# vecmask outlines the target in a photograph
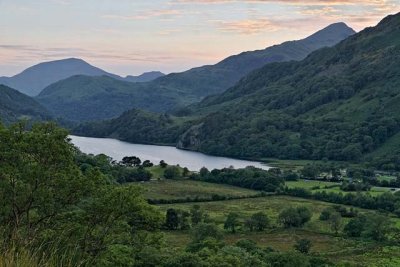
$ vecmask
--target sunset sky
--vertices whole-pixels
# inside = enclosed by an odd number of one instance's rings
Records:
[[[386,15],[400,12],[400,0],[359,0],[353,1],[339,0],[209,0],[49,0],[0,0],[0,77],[13,75],[32,65],[40,62],[70,57],[78,57],[106,70],[120,75],[139,74],[145,71],[159,70],[167,73],[181,71],[204,64],[213,64],[230,55],[249,50],[260,49],[289,40],[300,39],[332,23],[342,21],[358,31],[368,26],[373,26]]]

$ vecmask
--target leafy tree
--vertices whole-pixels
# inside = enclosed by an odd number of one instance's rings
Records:
[[[188,176],[190,172],[188,168],[186,167],[184,167],[182,172],[182,176],[185,177],[187,177]]]
[[[301,240],[297,240],[294,246],[295,249],[301,253],[306,254],[308,254],[312,246],[312,242],[310,240],[306,239],[299,239]]]
[[[335,212],[330,215],[328,220],[332,230],[335,234],[339,234],[338,233],[342,226],[342,217],[339,212]]]
[[[203,241],[207,239],[208,238],[212,238],[218,240],[222,240],[223,236],[223,234],[219,227],[217,225],[213,224],[200,223],[193,228],[191,233],[192,239],[195,242]]]
[[[376,241],[383,241],[387,239],[387,236],[390,232],[392,228],[392,224],[390,220],[385,216],[376,214],[372,215],[369,215],[367,218],[365,228],[363,234],[366,237],[371,238]]]
[[[121,162],[121,164],[127,166],[131,167],[134,166],[136,167],[140,165],[141,163],[141,162],[140,158],[139,158],[135,156],[131,156],[127,157],[124,157]]]
[[[330,217],[334,211],[334,209],[330,207],[328,207],[323,210],[322,211],[319,218],[321,221],[325,221],[329,220]]]
[[[236,227],[239,226],[239,215],[236,213],[232,212],[230,213],[229,213],[225,221],[224,225],[224,229],[230,229],[231,232],[234,233],[236,232]]]
[[[175,230],[178,228],[179,224],[179,217],[178,212],[174,209],[171,208],[167,210],[166,216],[166,220],[165,224],[167,228],[171,230]]]
[[[161,160],[159,164],[161,166],[159,167],[165,168],[169,165],[163,160]]]
[[[149,161],[151,160],[145,160],[144,162],[143,160],[142,166],[145,168],[153,167],[155,165]]]
[[[344,232],[350,237],[360,237],[362,234],[366,226],[366,217],[361,215],[351,219],[345,226],[344,228]]]
[[[167,179],[177,179],[181,178],[181,172],[179,167],[175,166],[167,166],[164,171],[164,177]]]
[[[254,214],[246,221],[245,226],[251,231],[255,230],[259,231],[263,231],[269,226],[270,222],[268,217],[265,213],[261,212],[259,212]]]
[[[291,207],[284,210],[280,213],[278,217],[278,221],[286,228],[293,227],[298,227],[302,226],[311,219],[312,214],[309,209],[305,207],[302,207],[294,208]]]
[[[204,218],[204,212],[199,205],[194,205],[191,209],[190,211],[191,219],[193,225],[196,225],[202,222],[203,222]]]

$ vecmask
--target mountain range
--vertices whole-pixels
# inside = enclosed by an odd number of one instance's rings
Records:
[[[146,82],[165,75],[160,72],[153,72],[145,73],[139,76],[128,76],[124,78],[114,74],[107,72],[88,63],[81,59],[73,58],[59,60],[47,62],[45,62],[35,65],[12,77],[0,77],[0,83],[15,89],[29,96],[36,96],[46,87],[56,82],[76,75],[97,76],[107,76],[119,80],[124,80],[132,82]]]
[[[172,117],[166,122],[153,115],[152,125],[158,124],[158,134],[149,134],[146,139],[146,121],[139,118],[145,115],[136,111],[126,112],[119,118],[101,123],[94,123],[80,126],[76,129],[77,133],[93,136],[111,136],[132,142],[165,143],[174,142],[180,148],[194,150],[212,154],[248,158],[321,159],[355,161],[375,158],[375,164],[380,164],[384,168],[391,164],[400,167],[400,136],[400,13],[385,18],[375,27],[368,28],[352,36],[330,48],[324,48],[314,52],[303,60],[268,64],[248,75],[222,94],[205,99],[200,104],[191,106],[188,112],[190,116],[180,117]],[[130,128],[135,128],[135,134],[130,133]]]
[[[73,121],[85,121],[106,119],[116,117],[126,110],[137,108],[155,112],[165,112],[178,109],[192,103],[197,102],[210,95],[221,93],[226,90],[252,71],[270,63],[304,59],[310,53],[320,48],[335,45],[355,32],[344,23],[335,23],[302,40],[287,42],[261,50],[242,53],[228,58],[216,64],[192,69],[182,73],[175,73],[160,77],[152,81],[143,83],[124,83],[116,79],[110,79],[109,75],[98,77],[91,77],[73,76],[53,84],[44,89],[36,99],[52,112],[55,116],[60,117]]]

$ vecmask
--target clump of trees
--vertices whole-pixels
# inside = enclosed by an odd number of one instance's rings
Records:
[[[279,169],[271,169],[267,171],[253,167],[246,167],[248,168],[241,169],[225,168],[221,170],[214,169],[211,172],[205,168],[202,168],[198,174],[192,174],[190,179],[207,182],[214,183],[227,184],[251,189],[264,191],[269,192],[274,192],[278,190],[283,187],[284,183],[284,179],[282,174]]]
[[[296,208],[290,207],[281,211],[278,217],[278,220],[280,224],[286,228],[295,227],[301,227],[310,220],[312,216],[312,212],[306,207],[301,206]]]
[[[24,249],[35,252],[45,258],[50,250],[61,251],[66,255],[71,255],[70,259],[73,265],[104,266],[115,265],[130,266],[145,247],[153,247],[151,239],[156,240],[157,230],[161,225],[162,217],[155,207],[148,204],[141,194],[141,190],[135,185],[121,186],[109,180],[114,170],[109,164],[98,164],[101,160],[108,161],[103,157],[94,159],[90,156],[86,166],[81,160],[83,156],[67,141],[68,132],[51,124],[35,124],[29,130],[25,124],[21,123],[7,128],[0,125],[0,194],[2,201],[0,209],[0,248],[13,249],[16,253]],[[89,162],[96,163],[89,167]]]

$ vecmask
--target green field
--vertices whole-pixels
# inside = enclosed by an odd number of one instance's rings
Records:
[[[284,251],[289,251],[293,250],[293,246],[298,239],[305,238],[311,240],[313,244],[312,252],[328,257],[335,261],[339,260],[357,264],[370,263],[376,261],[377,266],[393,266],[390,258],[388,259],[383,247],[370,242],[336,236],[332,232],[328,223],[319,220],[320,213],[324,208],[334,206],[334,204],[285,196],[271,196],[263,198],[232,200],[213,202],[197,203],[208,213],[213,221],[222,228],[227,215],[231,212],[235,212],[239,214],[242,222],[252,214],[261,211],[267,213],[271,221],[271,226],[275,227],[263,232],[249,232],[244,229],[239,229],[237,233],[233,234],[226,232],[224,241],[229,244],[233,244],[242,239],[249,239],[255,241],[260,247],[270,247],[275,250]],[[313,213],[313,217],[303,228],[293,229],[284,229],[279,226],[276,221],[279,213],[282,209],[293,206],[307,206]],[[167,245],[179,249],[184,248],[190,241],[190,232],[186,231],[166,231],[165,234]],[[188,210],[195,204],[192,203],[177,204],[159,205],[160,209],[165,212],[169,208]],[[392,250],[386,253],[395,259],[400,258],[400,251],[393,252]],[[373,212],[372,211],[356,208],[360,213]],[[400,222],[400,219],[392,218],[393,222],[398,226]],[[344,219],[344,224],[350,219]],[[380,262],[389,265],[379,265]]]
[[[259,192],[252,190],[242,188],[233,186],[194,181],[190,180],[154,180],[140,184],[145,189],[144,194],[147,199],[177,199],[196,198],[194,197],[203,198],[210,198],[214,195],[217,195],[231,197],[235,197],[250,196],[258,194]]]
[[[340,183],[329,182],[312,180],[301,180],[297,181],[289,181],[284,184],[290,188],[303,188],[311,190],[313,192],[320,192],[324,191],[328,193],[332,192],[335,193],[344,193],[342,194],[351,193],[356,193],[354,192],[346,192],[340,189]],[[374,196],[387,192],[392,192],[391,188],[383,187],[373,187],[367,192],[362,192],[370,194]],[[314,187],[320,187],[319,189]],[[334,187],[331,186],[336,186]],[[324,187],[329,187],[327,188]]]

